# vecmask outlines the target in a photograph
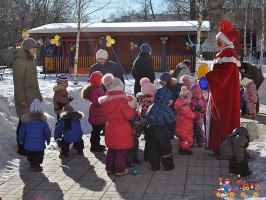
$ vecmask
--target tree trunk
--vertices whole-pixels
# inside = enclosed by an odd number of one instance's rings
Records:
[[[199,5],[199,14],[198,23],[197,38],[196,54],[196,66],[195,71],[197,71],[199,66],[200,52],[200,44],[201,34],[202,18],[202,9],[203,5],[202,0],[200,0]]]
[[[250,50],[249,60],[250,64],[252,61],[252,56],[253,48],[252,50],[253,46],[253,36],[252,38],[253,34],[253,23],[254,11],[252,6],[251,10],[250,26],[251,31],[250,29],[250,48],[249,52]],[[252,5],[252,1],[251,4]]]
[[[264,41],[265,25],[265,18],[264,13],[265,1],[263,0],[262,3],[262,19],[261,17],[262,21],[262,26],[261,41],[260,40],[261,47],[260,62],[260,66],[263,65],[263,61],[264,45]]]
[[[244,56],[243,61],[247,61],[247,42],[246,44],[247,36],[247,20],[248,22],[247,17],[248,10],[249,0],[246,0],[245,5],[246,3],[245,15],[244,30],[244,40],[243,38],[244,42]]]

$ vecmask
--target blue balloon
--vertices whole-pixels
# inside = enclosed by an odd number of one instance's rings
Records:
[[[209,88],[208,85],[208,84],[205,77],[201,77],[199,81],[200,88],[203,90],[207,90]]]
[[[138,169],[134,168],[133,170],[132,168],[131,174],[133,175],[137,175],[139,173]]]

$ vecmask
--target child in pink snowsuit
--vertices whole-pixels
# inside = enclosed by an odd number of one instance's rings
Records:
[[[192,110],[194,113],[198,113],[200,116],[201,117],[197,120],[194,120],[193,124],[194,134],[194,138],[196,143],[199,147],[203,147],[205,142],[205,133],[203,129],[203,123],[204,115],[206,114],[207,102],[206,98],[202,95],[202,92],[198,84],[193,84],[190,90],[192,96],[190,106]]]
[[[241,82],[244,88],[244,92],[243,97],[246,102],[246,116],[251,117],[256,117],[256,105],[258,98],[258,92],[256,88],[256,86],[253,80],[252,79],[244,78]]]
[[[184,155],[192,155],[193,153],[190,149],[194,142],[193,124],[193,120],[198,120],[200,117],[198,113],[196,113],[192,112],[191,107],[190,109],[191,96],[190,92],[188,91],[186,86],[182,86],[181,89],[181,93],[180,91],[179,97],[175,103],[174,110],[175,108],[176,114],[176,121],[177,121],[175,129],[176,133],[176,135],[179,139],[178,143],[179,147],[179,154]]]

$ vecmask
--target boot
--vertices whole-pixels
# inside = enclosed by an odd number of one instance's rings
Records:
[[[182,149],[180,147],[178,153],[181,155],[192,155],[193,153],[191,150],[187,149]]]
[[[123,176],[127,175],[129,172],[128,168],[127,170],[126,168],[125,171],[120,173],[116,173],[116,176],[120,177]]]
[[[170,155],[161,156],[163,157],[161,158],[163,166],[164,166],[164,170],[167,171],[173,170],[175,167],[175,165],[173,163],[173,158],[172,154],[168,154]]]
[[[103,145],[97,144],[99,145],[93,145],[92,143],[90,150],[92,152],[99,152],[104,151],[106,147]]]

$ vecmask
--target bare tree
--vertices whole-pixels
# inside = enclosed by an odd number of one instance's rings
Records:
[[[74,85],[76,85],[78,84],[77,75],[78,60],[79,54],[79,47],[80,35],[82,31],[81,26],[85,19],[87,19],[91,15],[103,9],[112,2],[110,1],[104,4],[100,4],[95,0],[74,0],[75,11],[74,12],[76,15],[77,29],[76,48],[75,56],[74,61]],[[89,24],[87,26],[91,24],[89,22]]]
[[[264,47],[264,42],[265,26],[265,12],[264,14],[265,6],[265,0],[262,0],[262,6],[261,13],[262,17],[261,15],[262,25],[261,38],[260,43],[261,47],[260,52],[261,50],[260,57],[260,66],[263,65],[263,61]]]

